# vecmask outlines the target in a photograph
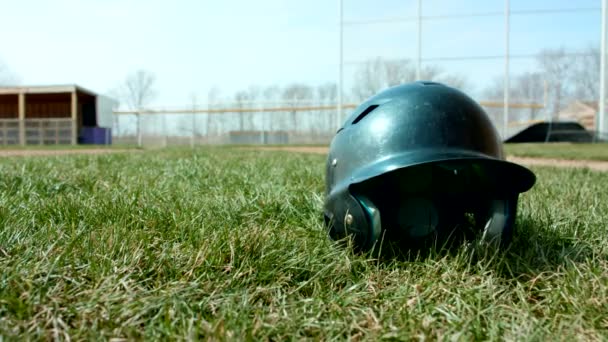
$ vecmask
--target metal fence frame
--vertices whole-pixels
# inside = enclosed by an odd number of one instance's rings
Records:
[[[602,136],[607,132],[605,116],[606,30],[607,0],[601,0],[601,7],[546,8],[529,10],[512,10],[510,0],[503,0],[503,10],[443,15],[430,15],[423,13],[422,0],[417,0],[417,10],[409,16],[384,19],[373,18],[357,21],[344,19],[344,6],[347,0],[337,0],[339,34],[338,38],[337,93],[331,104],[307,101],[300,103],[288,102],[267,104],[241,102],[237,104],[211,103],[185,108],[159,109],[144,109],[128,111],[114,111],[119,117],[116,122],[126,115],[132,115],[136,120],[131,122],[131,128],[137,128],[128,135],[120,134],[117,124],[114,129],[116,142],[124,141],[141,146],[153,140],[155,145],[182,144],[188,143],[192,146],[203,143],[230,143],[230,132],[211,132],[209,118],[223,116],[224,122],[217,125],[229,126],[237,119],[233,119],[233,115],[247,115],[258,118],[261,122],[255,129],[243,127],[236,129],[249,134],[251,139],[263,143],[273,140],[269,137],[276,130],[266,124],[273,114],[305,113],[307,111],[319,111],[318,120],[324,124],[328,136],[332,136],[346,118],[345,110],[356,106],[345,102],[344,85],[344,66],[348,64],[358,64],[363,62],[357,61],[345,61],[344,42],[345,27],[361,25],[379,25],[387,23],[413,22],[417,24],[417,49],[414,57],[416,78],[420,79],[424,63],[436,61],[473,60],[495,60],[503,63],[502,101],[492,102],[490,114],[504,139],[512,135],[529,123],[518,109],[534,107],[543,108],[547,107],[547,85],[545,81],[545,98],[543,104],[523,104],[513,103],[510,92],[511,60],[536,57],[536,52],[532,54],[512,54],[510,45],[511,17],[522,15],[547,15],[561,13],[584,12],[598,12],[601,16],[601,64],[599,112],[596,119],[595,136]],[[422,54],[423,40],[423,22],[457,18],[472,18],[475,17],[491,17],[502,18],[504,25],[504,53],[495,55],[447,56],[427,58]],[[184,130],[185,135],[173,136],[167,132],[167,125],[180,120],[172,114],[191,115],[190,130]],[[155,133],[146,132],[141,123],[152,117],[162,118],[152,130],[162,130]],[[199,115],[207,118],[205,134],[197,134],[197,119]],[[307,129],[293,126],[282,129],[293,135]],[[555,118],[546,110],[541,119],[551,123]],[[590,54],[568,51],[567,56],[584,56]],[[530,114],[529,119],[540,118]],[[256,113],[266,113],[261,116],[254,116]]]
[[[270,105],[263,103],[247,103],[247,107],[241,107],[228,104],[216,104],[212,107],[203,108],[165,109],[149,109],[118,111],[113,112],[119,117],[130,116],[135,119],[135,131],[130,134],[114,134],[114,142],[140,146],[158,146],[163,147],[174,144],[184,145],[215,144],[328,144],[336,131],[331,122],[336,112],[337,104],[314,105],[307,100],[304,105],[299,103],[286,104],[282,103],[274,103]],[[179,115],[187,115],[183,117],[189,126],[190,136],[168,134],[166,117],[174,117]],[[509,103],[510,108],[517,110],[540,109],[545,107],[545,103]],[[145,122],[151,118],[158,119],[162,124],[159,129],[152,132],[145,130]],[[523,129],[528,124],[533,122],[510,122],[509,126],[510,132]],[[502,108],[502,102],[480,101],[480,105],[489,108]],[[211,132],[210,119],[223,119],[221,128],[217,128],[215,132]],[[207,120],[203,127],[197,127],[196,116],[205,115]],[[239,121],[255,122],[254,126],[237,126]],[[356,104],[347,103],[340,106],[344,109],[355,109]],[[244,115],[256,116],[248,119]]]
[[[421,75],[422,63],[426,61],[453,60],[504,59],[503,110],[502,136],[506,137],[509,120],[510,58],[524,58],[529,57],[533,55],[512,55],[510,51],[510,17],[514,15],[524,15],[533,14],[538,15],[547,14],[598,11],[601,15],[601,31],[600,54],[601,58],[600,77],[600,93],[599,110],[596,128],[598,136],[601,132],[608,132],[605,109],[606,75],[606,36],[608,11],[607,0],[601,0],[601,7],[544,8],[531,10],[511,10],[510,0],[504,0],[504,11],[480,12],[452,15],[423,15],[422,0],[417,0],[417,12],[415,16],[390,18],[375,18],[359,21],[350,20],[345,22],[344,15],[344,0],[338,0],[338,25],[339,29],[338,58],[338,73],[337,77],[338,91],[338,97],[336,127],[344,120],[343,101],[344,65],[344,32],[345,26],[386,24],[385,23],[417,22],[416,78],[420,79]],[[433,21],[454,18],[485,17],[504,17],[504,54],[492,56],[473,56],[461,57],[425,58],[422,54],[423,35],[422,26],[422,21]]]

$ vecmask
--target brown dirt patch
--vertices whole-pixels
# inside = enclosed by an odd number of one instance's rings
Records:
[[[328,154],[328,147],[316,146],[277,146],[267,147],[262,146],[258,147],[248,147],[244,149],[251,150],[258,150],[281,151],[285,151],[303,153]]]
[[[31,150],[27,149],[19,150],[0,150],[0,157],[12,157],[35,156],[46,156],[65,155],[84,154],[91,155],[102,154],[117,153],[132,152],[136,150],[122,149],[82,149],[48,150]]]
[[[601,171],[608,171],[608,162],[604,161],[586,160],[568,160],[564,159],[542,158],[522,157],[518,157],[510,156],[508,160],[519,164],[531,166],[548,166],[566,168],[587,168],[592,170]]]
[[[587,168],[598,171],[608,171],[608,161],[580,160],[568,160],[548,158],[516,157],[510,155],[507,159],[512,162],[529,166],[545,166],[565,168]],[[249,149],[287,151],[303,153],[309,153],[326,154],[328,150],[328,147],[298,146],[283,146],[281,147],[267,147],[251,148]]]

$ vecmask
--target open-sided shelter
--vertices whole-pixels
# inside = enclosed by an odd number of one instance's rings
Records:
[[[58,144],[111,144],[112,117],[115,101],[105,96],[99,95],[91,91],[76,85],[60,85],[56,86],[34,86],[0,87],[0,145]]]

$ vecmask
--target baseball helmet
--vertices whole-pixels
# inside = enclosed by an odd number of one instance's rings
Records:
[[[368,99],[355,109],[335,135],[331,143],[326,164],[324,219],[331,238],[338,241],[350,235],[356,248],[363,251],[369,250],[385,235],[411,246],[450,236],[468,226],[468,238],[473,236],[505,246],[511,241],[519,194],[530,189],[536,181],[534,173],[522,166],[505,160],[502,141],[485,111],[471,98],[457,89],[435,82],[414,82],[387,89]]]

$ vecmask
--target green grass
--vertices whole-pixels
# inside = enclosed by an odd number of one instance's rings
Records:
[[[504,253],[485,248],[461,248],[417,258],[376,260],[366,255],[355,255],[329,241],[323,231],[321,213],[324,184],[324,156],[314,155],[221,149],[178,149],[128,154],[1,159],[0,164],[0,332],[7,339],[62,339],[83,340],[119,338],[151,340],[213,338],[231,340],[352,339],[426,339],[591,340],[608,339],[608,238],[606,232],[608,213],[607,174],[585,170],[536,168],[539,183],[521,198],[517,230],[512,247]]]
[[[546,144],[538,143],[524,143],[520,144],[505,144],[505,150],[508,155],[527,157],[554,158],[560,159],[583,160],[597,160],[608,161],[608,143],[587,144],[559,143],[550,143]]]

